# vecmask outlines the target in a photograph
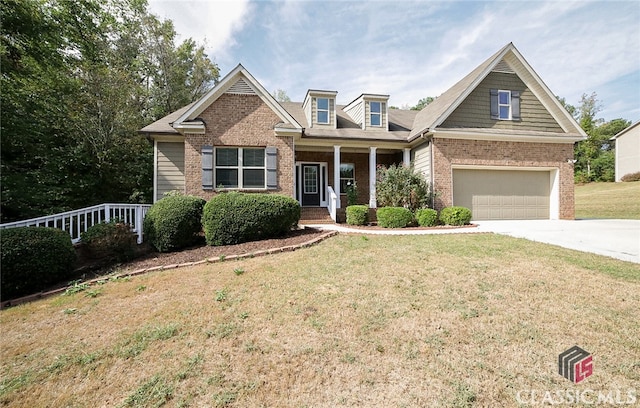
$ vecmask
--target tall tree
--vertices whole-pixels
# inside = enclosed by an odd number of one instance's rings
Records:
[[[14,0],[0,2],[0,9],[3,19],[0,35],[2,127],[1,175],[2,193],[2,220],[7,221],[43,215],[108,201],[144,201],[150,199],[152,186],[152,146],[136,131],[146,124],[193,101],[208,91],[219,78],[218,68],[191,38],[178,45],[174,44],[176,34],[171,21],[161,21],[148,12],[146,0]]]
[[[564,98],[559,98],[560,102],[572,113],[588,136],[586,140],[576,143],[574,150],[576,161],[574,169],[577,182],[603,181],[613,181],[615,174],[615,159],[613,150],[614,144],[610,142],[610,138],[630,125],[630,121],[619,118],[606,122],[601,118],[597,118],[597,114],[602,110],[602,104],[597,98],[597,94],[593,92],[589,95],[583,94],[577,108],[565,103]]]

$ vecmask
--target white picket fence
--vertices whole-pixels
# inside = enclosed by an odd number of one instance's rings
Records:
[[[0,229],[31,226],[32,227],[46,227],[57,228],[69,232],[73,243],[77,243],[80,239],[80,235],[93,225],[103,222],[117,221],[130,225],[133,232],[136,233],[138,243],[142,243],[143,237],[143,221],[146,214],[151,205],[145,204],[110,204],[102,204],[77,210],[10,223],[0,224]]]

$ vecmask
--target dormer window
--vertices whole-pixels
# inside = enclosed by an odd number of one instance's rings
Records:
[[[329,124],[329,98],[317,98],[316,101],[317,105],[316,110],[317,119],[317,123],[322,124]]]
[[[382,111],[381,102],[370,102],[370,120],[371,126],[381,126],[382,122]]]

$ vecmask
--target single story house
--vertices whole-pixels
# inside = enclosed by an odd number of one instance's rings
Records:
[[[302,102],[279,103],[242,65],[238,65],[201,99],[141,129],[154,142],[154,200],[160,200],[167,191],[176,190],[208,199],[221,191],[275,192],[294,197],[305,207],[326,208],[335,220],[336,209],[346,206],[345,185],[356,181],[359,201],[376,209],[376,167],[396,163],[411,164],[426,177],[436,194],[435,209],[458,204],[470,208],[474,219],[574,219],[573,145],[587,136],[512,43],[508,43],[421,111],[393,109],[388,105],[389,95],[364,92],[346,105],[337,104],[337,90],[309,89]]]
[[[615,143],[615,181],[619,183],[624,175],[640,172],[640,122],[639,120],[611,138]]]

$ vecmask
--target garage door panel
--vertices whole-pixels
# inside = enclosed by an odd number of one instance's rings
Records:
[[[474,220],[491,219],[549,219],[550,175],[548,171],[455,169],[453,173],[453,183],[454,187],[453,204],[471,208]]]

